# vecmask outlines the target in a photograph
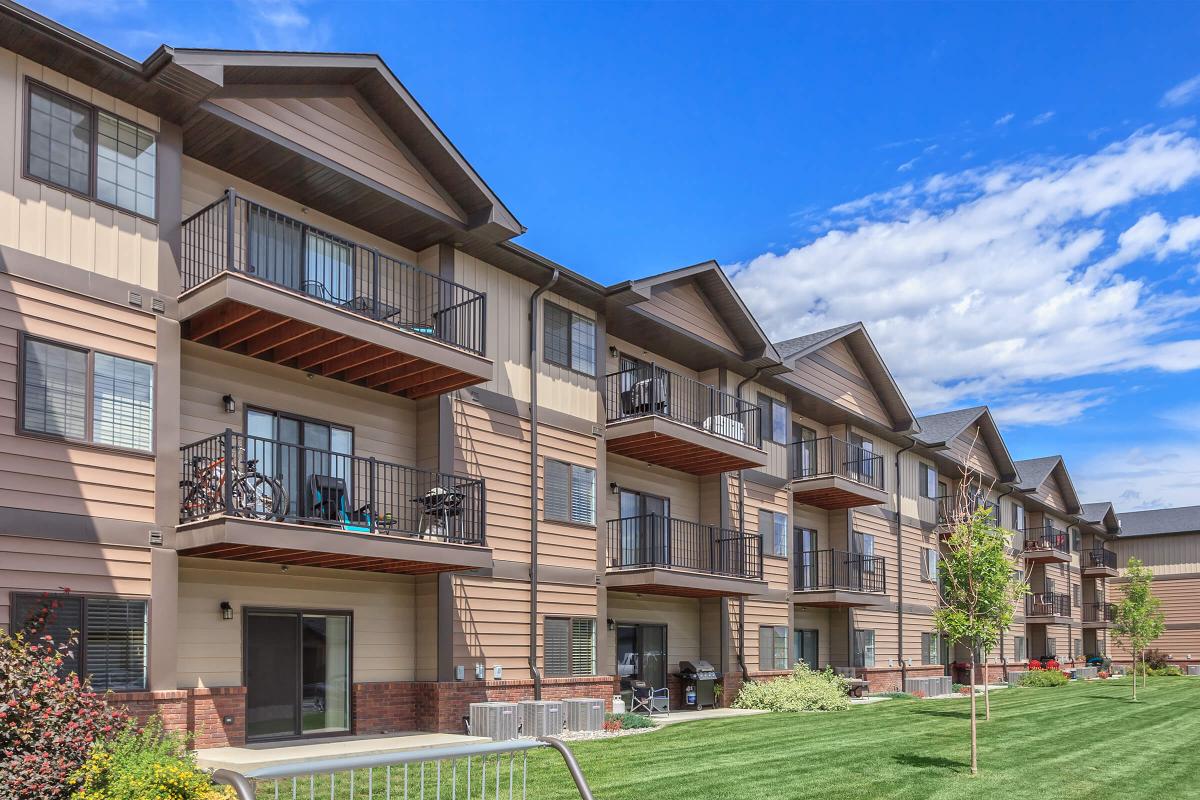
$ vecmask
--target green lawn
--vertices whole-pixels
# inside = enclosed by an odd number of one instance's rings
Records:
[[[598,800],[689,800],[743,798],[749,800],[974,798],[1015,797],[1094,800],[1163,800],[1200,797],[1200,678],[1151,678],[1148,689],[1139,689],[1139,703],[1131,703],[1128,679],[1077,683],[1061,688],[1000,690],[992,695],[992,721],[980,724],[980,776],[969,776],[968,700],[892,700],[839,713],[761,716],[690,723],[651,733],[611,740],[578,743],[573,749]],[[540,751],[530,760],[529,797],[533,800],[577,798],[558,755]]]

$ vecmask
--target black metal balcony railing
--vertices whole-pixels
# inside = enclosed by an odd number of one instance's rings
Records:
[[[1028,551],[1042,551],[1051,550],[1066,553],[1070,553],[1070,544],[1068,535],[1062,531],[1048,525],[1043,527],[1027,528],[1020,531],[1023,541],[1023,550]]]
[[[606,418],[608,423],[648,416],[660,416],[703,431],[755,447],[761,447],[761,435],[758,406],[727,392],[652,364],[629,368],[607,375],[605,381]]]
[[[1083,622],[1105,622],[1110,623],[1115,620],[1116,606],[1110,603],[1084,603],[1082,610],[1083,614]]]
[[[886,592],[886,561],[884,557],[871,556],[834,549],[795,552],[793,559],[794,586],[797,591],[843,590],[880,593]]]
[[[1105,548],[1095,548],[1085,552],[1085,567],[1117,569],[1117,558],[1116,553]]]
[[[1069,595],[1061,593],[1046,592],[1026,596],[1026,615],[1036,617],[1054,616],[1059,617],[1069,617],[1071,613],[1071,600]]]
[[[792,479],[803,479],[827,476],[840,476],[879,489],[884,488],[884,474],[882,457],[854,444],[831,436],[818,439],[794,442],[790,445],[792,462]]]
[[[484,545],[485,486],[482,480],[421,470],[392,463],[246,435],[229,430],[181,448],[181,523],[218,515],[225,515],[308,524],[348,531],[410,536],[471,545]]]
[[[762,556],[759,536],[740,535],[737,531],[653,514],[608,520],[608,564],[611,569],[652,568],[679,569],[733,577],[757,579],[762,577]]]
[[[935,498],[936,506],[936,522],[940,525],[946,525],[954,518],[959,499],[958,495],[940,495]],[[997,502],[973,498],[969,504],[971,513],[981,507],[986,509],[994,525],[1000,525],[1000,510]]]
[[[338,309],[478,354],[485,353],[485,297],[481,293],[442,278],[370,247],[333,235],[239,196],[229,188],[222,197],[184,220],[182,227],[182,288],[185,292],[224,272],[242,273],[300,293]]]

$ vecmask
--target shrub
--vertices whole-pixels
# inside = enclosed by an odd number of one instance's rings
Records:
[[[894,699],[913,699],[916,697],[920,696],[920,692],[911,693],[900,691],[893,691],[891,692],[884,692],[880,693],[876,696]]]
[[[1061,670],[1061,665],[1056,659],[1050,659],[1045,662],[1045,670]]]
[[[1142,662],[1146,664],[1151,670],[1160,669],[1170,666],[1169,654],[1159,649],[1152,648],[1145,651]],[[1155,674],[1152,670],[1151,675]]]
[[[1035,659],[1031,659],[1028,663],[1028,670],[1035,671],[1043,669],[1043,666],[1040,660]]]
[[[1098,672],[1098,678],[1102,679],[1106,679],[1110,677],[1110,673],[1102,670]]]
[[[1062,686],[1067,684],[1069,680],[1065,673],[1057,670],[1043,669],[1045,670],[1030,671],[1023,674],[1019,682],[1022,687],[1034,687],[1041,688]]]
[[[1168,664],[1159,667],[1149,666],[1140,662],[1137,666],[1137,674],[1140,676],[1146,675],[1153,676],[1167,676],[1171,677],[1182,676],[1184,673],[1182,669],[1176,665]]]
[[[609,713],[605,715],[605,725],[607,730],[609,723],[616,723],[615,730],[626,729],[643,729],[656,727],[656,723],[647,716],[625,712],[627,713],[617,714]]]
[[[74,800],[142,800],[146,798],[169,798],[173,800],[222,800],[235,797],[231,788],[213,786],[209,775],[197,767],[183,737],[163,731],[161,721],[154,717],[143,729],[129,722],[114,740],[95,745],[81,769],[71,779],[78,787]]]
[[[56,646],[49,636],[32,638],[19,631],[10,634],[0,630],[0,800],[38,799],[53,800],[65,799],[71,794],[69,779],[83,764],[93,744],[112,738],[127,721],[125,713],[109,707],[103,697],[91,692],[90,682],[74,673],[62,675],[64,659],[71,654],[77,640],[73,633],[69,641]],[[45,598],[41,609],[30,622],[32,631],[42,630],[54,615],[58,602]]]
[[[851,705],[847,692],[848,682],[830,669],[822,671],[813,671],[804,664],[798,664],[790,675],[763,681],[751,681],[744,683],[733,704],[735,708],[767,710],[785,712],[812,711],[838,711],[848,709]]]

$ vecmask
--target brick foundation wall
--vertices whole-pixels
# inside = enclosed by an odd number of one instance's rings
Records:
[[[352,689],[352,715],[355,734],[385,734],[417,730],[419,684],[412,682],[375,682],[371,683],[354,683]]]
[[[143,723],[156,713],[162,720],[166,730],[193,734],[193,746],[197,749],[227,746],[239,746],[245,743],[245,687],[219,687],[160,691],[112,693],[108,697],[112,704],[125,707],[128,712]],[[230,724],[223,721],[226,717],[231,718]]]
[[[424,731],[464,733],[463,717],[469,716],[469,704],[477,702],[515,702],[534,699],[534,684],[532,679],[514,680],[445,682],[413,682],[415,697],[415,729]],[[545,678],[542,682],[542,700],[561,700],[571,698],[599,698],[604,700],[606,709],[611,709],[614,681],[613,676],[589,676],[565,678]]]

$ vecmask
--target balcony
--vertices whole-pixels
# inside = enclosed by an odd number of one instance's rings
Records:
[[[953,522],[957,515],[960,499],[958,495],[940,495],[935,498],[936,508],[936,523],[942,538],[948,538],[954,528]],[[1000,511],[998,502],[985,500],[976,497],[970,498],[967,502],[970,513],[974,514],[979,508],[985,508],[993,525],[1000,526]]]
[[[745,596],[765,592],[759,537],[739,534],[735,531],[675,518],[650,515],[608,520],[606,585],[610,590],[689,597]]]
[[[231,188],[219,199],[182,222],[182,292],[179,302],[183,338],[211,346],[412,399],[439,394],[491,379],[493,366],[485,356],[485,296],[363,245],[351,242],[238,196]]]
[[[1071,603],[1070,596],[1066,594],[1050,592],[1026,595],[1026,624],[1068,624],[1071,620]]]
[[[630,368],[605,376],[605,387],[607,452],[697,475],[706,475],[765,465],[768,459],[761,447],[758,406],[714,387],[649,364]]]
[[[882,457],[860,447],[831,436],[813,440],[795,442],[790,445],[792,469],[792,488],[795,501],[826,510],[838,510],[886,503],[888,496],[884,488],[884,467]]]
[[[1117,558],[1116,553],[1102,547],[1084,551],[1082,561],[1081,570],[1083,577],[1118,577]]]
[[[793,558],[794,593],[793,600],[798,605],[818,607],[870,607],[886,605],[886,562],[884,558],[833,549],[797,552]]]
[[[1083,628],[1107,628],[1115,620],[1116,606],[1110,603],[1094,603],[1083,603],[1082,612]]]
[[[185,556],[402,574],[421,574],[492,566],[492,558],[484,537],[485,491],[484,481],[425,471],[373,459],[309,448],[228,431],[181,448],[181,506],[176,549]]]
[[[1066,533],[1051,526],[1029,528],[1019,531],[1023,541],[1021,557],[1030,562],[1052,562],[1065,563],[1070,562],[1071,558],[1069,537]]]

